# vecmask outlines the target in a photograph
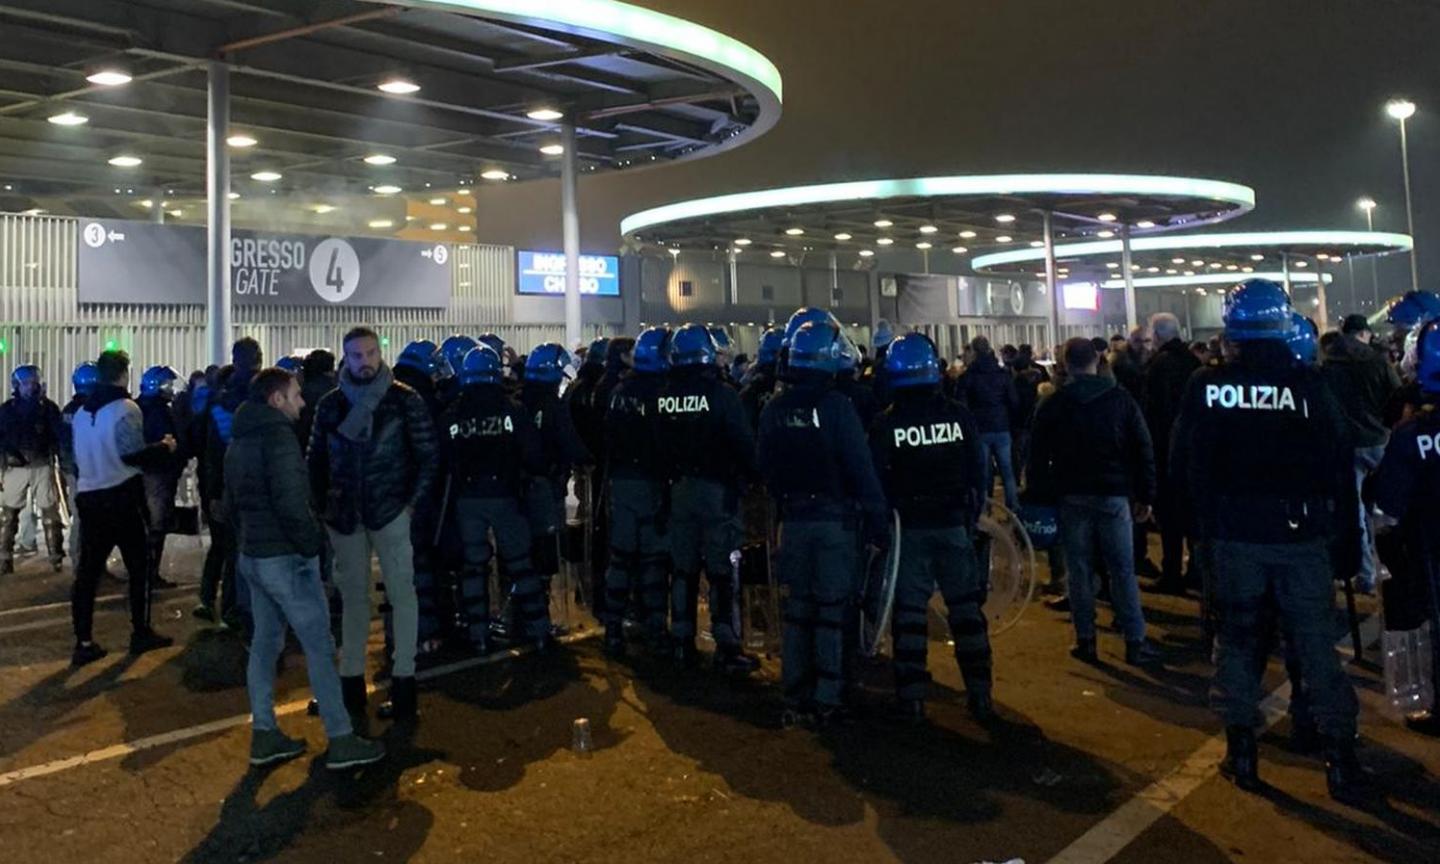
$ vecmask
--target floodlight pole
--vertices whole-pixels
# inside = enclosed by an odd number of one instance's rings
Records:
[[[566,262],[565,293],[565,335],[567,347],[572,348],[580,343],[582,338],[582,312],[579,286],[580,272],[580,242],[577,191],[578,182],[577,173],[578,156],[576,142],[576,130],[573,120],[568,119],[562,125],[562,168],[561,175],[563,248]]]
[[[1408,153],[1407,121],[1405,117],[1400,117],[1399,123],[1406,210],[1407,218],[1407,229],[1412,239],[1412,247],[1410,251],[1410,263],[1412,279],[1412,290],[1416,291],[1420,290],[1418,275],[1418,261],[1417,252],[1413,246],[1415,234],[1412,199],[1410,167]]]
[[[1043,211],[1043,233],[1046,271],[1045,276],[1050,305],[1049,317],[1052,357],[1057,357],[1060,339],[1060,300],[1056,277],[1057,273],[1053,225],[1053,214],[1049,211]]]
[[[1127,335],[1139,326],[1138,321],[1137,299],[1132,269],[1132,253],[1130,231],[1130,225],[1121,226],[1122,256],[1121,266],[1124,283],[1124,294],[1126,318],[1126,329]]]
[[[215,60],[208,63],[208,90],[206,150],[207,226],[207,320],[206,341],[210,361],[218,365],[229,361],[231,337],[231,275],[229,257],[231,228],[230,219],[230,166],[227,145],[230,101],[229,66],[223,61]],[[155,200],[155,209],[163,209],[162,200]]]

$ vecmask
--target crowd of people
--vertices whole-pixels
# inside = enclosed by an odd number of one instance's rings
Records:
[[[851,720],[858,696],[857,632],[868,559],[899,543],[893,622],[894,721],[921,722],[929,689],[927,609],[938,588],[972,716],[995,720],[986,614],[988,546],[977,526],[999,477],[1000,501],[1041,536],[1053,536],[1049,607],[1071,613],[1077,661],[1099,663],[1096,601],[1110,602],[1129,665],[1164,662],[1147,638],[1139,576],[1164,593],[1198,592],[1215,641],[1214,702],[1228,729],[1225,773],[1244,789],[1258,788],[1259,685],[1265,658],[1281,639],[1293,681],[1296,738],[1323,752],[1331,794],[1345,800],[1365,781],[1355,753],[1357,701],[1332,644],[1334,579],[1375,590],[1377,538],[1391,575],[1435,615],[1436,464],[1440,462],[1440,298],[1414,292],[1393,305],[1394,343],[1372,345],[1366,319],[1354,315],[1321,339],[1277,284],[1252,279],[1226,295],[1223,338],[1190,344],[1170,314],[1115,340],[1070,339],[1043,365],[1030,349],[973,340],[956,364],[945,364],[926,335],[877,330],[871,354],[853,343],[829,312],[808,307],[762,337],[754,362],[736,355],[724,330],[696,324],[595,341],[575,353],[550,342],[521,355],[494,334],[410,343],[390,366],[375,331],[359,326],[344,336],[340,360],[325,349],[268,366],[255,339],[236,341],[230,364],[182,378],[166,366],[145,370],[133,401],[128,356],[112,349],[74,371],[75,396],[63,410],[46,398],[35,367],[17,368],[0,420],[4,458],[0,572],[9,572],[22,510],[38,509],[52,565],[63,567],[62,506],[69,501],[76,667],[106,656],[92,635],[96,588],[116,547],[128,572],[133,654],[172,644],[151,626],[150,607],[181,478],[195,459],[202,512],[211,535],[194,615],[238,630],[248,642],[253,765],[295,758],[306,745],[278,730],[273,707],[275,669],[289,628],[303,650],[333,769],[380,760],[384,747],[355,733],[365,713],[372,557],[382,573],[389,694],[379,716],[403,722],[417,718],[416,659],[456,644],[483,654],[499,643],[553,651],[549,597],[567,545],[566,500],[573,487],[593,531],[587,592],[611,659],[642,649],[687,671],[699,665],[698,590],[706,584],[714,669],[741,676],[758,668],[741,629],[741,546],[774,539],[773,566],[783,587],[782,722],[819,728]],[[1160,532],[1160,564],[1148,562],[1148,530]],[[1436,721],[1427,715],[1413,725],[1434,734]]]

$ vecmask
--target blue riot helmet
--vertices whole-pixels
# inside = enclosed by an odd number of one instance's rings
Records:
[[[396,367],[408,367],[420,372],[427,377],[433,378],[439,375],[441,354],[435,343],[428,340],[418,340],[408,344],[395,362]]]
[[[788,321],[785,328],[782,345],[787,347],[791,342],[795,334],[803,324],[811,322],[829,323],[839,331],[840,323],[833,314],[826,310],[815,307],[803,307],[795,312]]]
[[[1440,394],[1440,320],[1433,320],[1424,324],[1420,329],[1420,334],[1417,346],[1417,379],[1422,391],[1428,394]]]
[[[1222,316],[1225,327],[1225,338],[1233,342],[1264,340],[1287,340],[1292,328],[1292,309],[1290,300],[1282,285],[1271,280],[1252,279],[1241,283],[1225,297]]]
[[[840,356],[843,349],[839,328],[823,320],[805,322],[798,328],[790,339],[788,364],[791,369],[808,370],[833,374],[839,371],[841,363]]]
[[[592,365],[601,366],[605,365],[609,344],[609,340],[603,337],[595,339],[591,342],[586,352],[583,365],[588,366]]]
[[[97,365],[91,361],[85,361],[77,366],[72,374],[72,385],[77,396],[88,397],[99,384],[99,374]]]
[[[467,352],[462,363],[460,378],[462,386],[500,383],[503,375],[503,364],[498,354],[487,345],[480,345]]]
[[[569,353],[558,343],[545,343],[532,350],[526,359],[524,380],[550,384],[556,384],[562,381],[565,376],[565,369],[570,363]]]
[[[892,344],[896,337],[892,326],[888,320],[880,319],[876,323],[872,338],[873,346],[877,349],[884,348]]]
[[[772,365],[778,362],[781,346],[784,339],[784,333],[778,329],[770,328],[762,335],[758,348],[756,361],[759,366]]]
[[[1287,338],[1288,343],[1297,361],[1305,365],[1312,365],[1316,362],[1318,354],[1317,331],[1316,326],[1307,318],[1297,313],[1292,313],[1292,329]]]
[[[140,384],[140,393],[147,396],[160,394],[173,395],[174,382],[179,378],[178,373],[172,368],[168,366],[151,366],[142,373]]]
[[[669,344],[671,335],[667,328],[651,327],[642,332],[635,341],[632,356],[633,367],[637,372],[652,373],[663,373],[670,368],[670,357]]]
[[[924,334],[912,332],[902,335],[890,343],[884,362],[888,385],[896,389],[937,385],[941,382],[941,368],[936,349],[932,341]]]
[[[303,365],[302,359],[293,355],[289,355],[279,358],[276,362],[275,366],[293,374],[298,374],[302,371]]]
[[[31,364],[19,366],[12,372],[11,379],[12,389],[17,395],[21,388],[22,384],[28,381],[36,381],[38,388],[41,377],[41,371],[38,366]]]
[[[446,338],[439,347],[443,363],[440,370],[442,377],[450,377],[459,374],[465,358],[469,351],[478,345],[477,341],[467,336],[457,334]]]
[[[838,360],[840,373],[854,372],[858,367],[860,356],[858,347],[848,335],[841,331],[839,337],[840,343]]]
[[[1387,315],[1387,322],[1401,329],[1413,329],[1423,323],[1434,320],[1440,320],[1440,295],[1425,291],[1411,291],[1405,293],[1400,299],[1391,303]]]
[[[503,339],[493,332],[488,332],[478,337],[478,343],[489,346],[499,357],[503,358],[506,346],[506,344]]]
[[[718,325],[709,325],[708,331],[716,347],[717,353],[724,355],[728,354],[732,351],[733,345],[731,338],[725,329]]]
[[[701,324],[686,324],[676,331],[670,341],[670,364],[675,367],[683,367],[715,364],[717,353],[717,347],[711,331]]]

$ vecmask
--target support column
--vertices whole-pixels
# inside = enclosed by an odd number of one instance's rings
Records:
[[[561,180],[562,194],[562,219],[563,247],[566,263],[565,302],[565,330],[567,347],[576,345],[582,340],[582,311],[579,287],[580,269],[579,261],[580,247],[577,189],[578,184],[577,167],[578,158],[575,127],[572,120],[567,120],[562,127],[562,143],[563,147]]]
[[[1122,259],[1121,265],[1124,283],[1124,294],[1126,321],[1126,336],[1138,326],[1137,298],[1132,269],[1132,253],[1130,231],[1129,225],[1121,227]]]
[[[732,308],[739,304],[738,281],[738,254],[733,247],[727,251],[728,258],[729,284],[729,297]]]
[[[1045,276],[1050,306],[1049,314],[1050,340],[1052,351],[1052,359],[1058,358],[1060,343],[1059,327],[1061,302],[1057,285],[1057,272],[1053,226],[1053,215],[1047,211],[1043,213],[1043,232],[1045,259]]]
[[[1402,163],[1407,221],[1407,229],[1412,239],[1412,247],[1409,254],[1412,279],[1412,290],[1419,291],[1420,287],[1418,276],[1418,256],[1417,251],[1414,247],[1415,233],[1412,198],[1410,169],[1408,155],[1408,142],[1406,120],[1400,119],[1400,134],[1402,154]]]
[[[829,263],[831,276],[830,283],[830,293],[829,306],[833,307],[835,303],[835,298],[839,289],[838,278],[838,261],[836,252],[832,251],[829,254]]]
[[[1289,254],[1285,252],[1281,252],[1281,257],[1283,278],[1283,282],[1286,292],[1291,298],[1292,306],[1294,299],[1294,295],[1292,287],[1289,259]]]
[[[166,215],[163,204],[165,190],[161,187],[157,187],[154,191],[152,195],[151,221],[156,224],[164,224]]]
[[[1315,264],[1315,269],[1317,298],[1319,302],[1316,311],[1316,321],[1318,333],[1324,334],[1328,328],[1328,306],[1326,286],[1321,262],[1317,260]]]
[[[227,145],[230,99],[228,66],[223,61],[211,61],[208,65],[207,155],[207,347],[210,361],[222,365],[229,361],[231,337],[231,273],[228,253],[230,246],[230,169]],[[163,210],[158,199],[155,205]]]

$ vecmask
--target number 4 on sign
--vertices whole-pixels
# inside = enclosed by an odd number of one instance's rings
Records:
[[[338,261],[339,253],[339,248],[332,248],[326,274],[325,284],[334,289],[337,294],[343,294],[345,287],[344,273]]]

